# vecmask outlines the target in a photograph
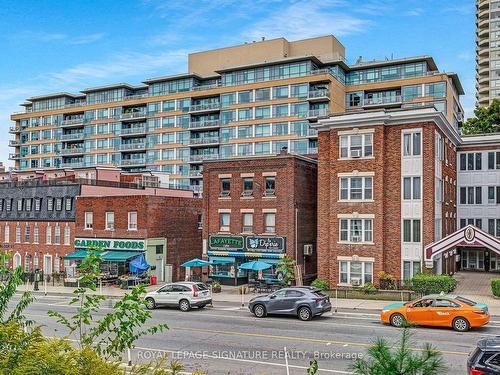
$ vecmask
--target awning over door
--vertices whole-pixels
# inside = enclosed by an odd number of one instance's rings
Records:
[[[425,255],[426,265],[428,268],[432,268],[432,262],[435,256],[453,250],[456,246],[483,247],[500,254],[500,239],[495,237],[472,225],[469,225],[455,232],[440,240],[430,244],[425,247]]]
[[[143,254],[143,252],[138,252],[116,251],[101,251],[101,255],[104,261],[117,262],[125,262],[139,255]],[[87,255],[87,250],[77,250],[63,257],[66,260],[83,260]]]

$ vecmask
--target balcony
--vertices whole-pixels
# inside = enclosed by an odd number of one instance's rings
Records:
[[[402,102],[402,98],[399,94],[395,96],[384,97],[366,98],[364,100],[364,106],[377,105],[393,104],[397,104]]]
[[[190,177],[194,177],[194,178],[198,177],[202,177],[203,175],[202,176],[202,171],[200,170],[189,170],[188,176]]]
[[[83,126],[84,120],[84,118],[82,117],[80,118],[64,120],[60,123],[61,128],[62,127],[79,126]]]
[[[66,141],[79,140],[83,140],[85,136],[83,132],[77,132],[79,133],[74,133],[62,134],[61,136],[61,140]]]
[[[122,159],[120,163],[121,166],[128,166],[145,165],[146,163],[146,158],[136,158],[132,159]]]
[[[134,135],[138,135],[143,134],[146,132],[146,128],[143,126],[139,127],[136,127],[121,129],[119,133],[121,136]]]
[[[207,160],[215,160],[219,159],[219,154],[193,154],[195,155],[190,155],[190,161],[197,162],[199,162]]]
[[[308,96],[308,100],[311,101],[320,101],[329,100],[329,91],[326,89],[318,89],[320,90],[315,90],[309,91]]]
[[[12,147],[16,147],[20,146],[20,141],[16,140],[10,140],[9,142],[9,146]]]
[[[10,154],[9,155],[9,160],[17,160],[21,158],[21,157],[20,153],[12,153]]]
[[[145,150],[146,148],[146,143],[124,143],[119,145],[119,150],[124,151],[125,151],[132,150],[130,151],[137,150]]]
[[[204,128],[210,128],[219,127],[220,125],[220,121],[218,120],[205,120],[201,121],[192,121],[188,124],[190,129]]]
[[[190,141],[190,145],[200,145],[211,144],[215,144],[220,142],[220,138],[218,137],[202,137],[198,138],[191,138]]]
[[[72,155],[81,154],[85,154],[85,148],[83,147],[73,147],[71,148],[64,148],[60,150],[61,155]]]
[[[68,162],[66,163],[61,163],[61,168],[81,168],[89,166],[84,162]]]
[[[18,133],[22,130],[21,129],[20,127],[12,126],[9,129],[9,133],[13,134]]]
[[[218,102],[215,103],[199,104],[195,105],[191,105],[189,108],[189,112],[193,113],[194,112],[198,113],[201,112],[210,112],[219,111],[222,105]]]
[[[119,117],[120,120],[127,120],[131,119],[144,118],[147,116],[147,112],[145,110],[143,111],[132,112],[126,113],[122,113]]]
[[[319,109],[309,110],[306,115],[307,119],[316,119],[320,117],[328,117],[329,113],[328,109],[324,108]]]

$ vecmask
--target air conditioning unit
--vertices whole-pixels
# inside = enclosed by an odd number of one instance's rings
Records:
[[[275,196],[275,190],[273,189],[266,189],[264,195],[265,196]]]
[[[230,191],[221,191],[219,195],[221,197],[229,197],[230,195]]]
[[[359,158],[363,155],[361,155],[361,150],[359,149],[353,149],[355,150],[351,150],[350,154],[351,158]]]
[[[246,197],[251,196],[253,195],[253,191],[251,190],[245,190],[247,191],[243,191],[241,194],[241,196]]]
[[[352,242],[361,242],[362,239],[360,235],[356,235],[352,236]]]
[[[361,278],[351,278],[351,285],[354,286],[360,286],[361,284]]]
[[[310,256],[311,254],[312,256],[313,250],[313,245],[311,244],[307,244],[305,245],[304,246],[304,255]]]

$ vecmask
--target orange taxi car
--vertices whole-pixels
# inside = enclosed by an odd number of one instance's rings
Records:
[[[403,326],[406,322],[424,326],[429,326],[452,327],[457,331],[464,332],[472,328],[480,327],[487,324],[490,318],[487,305],[475,303],[474,301],[455,295],[446,295],[428,295],[413,301],[405,303],[397,303],[385,306],[381,312],[380,317],[383,323],[399,327]]]

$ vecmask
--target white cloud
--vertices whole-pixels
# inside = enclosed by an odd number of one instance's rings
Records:
[[[106,35],[103,33],[96,33],[92,34],[70,38],[68,41],[69,44],[79,45],[83,44],[87,44],[95,42],[103,38]]]
[[[86,44],[95,42],[103,38],[106,35],[103,33],[97,33],[75,36],[69,35],[65,33],[54,33],[42,32],[28,31],[24,31],[10,36],[11,39],[15,40],[19,40],[24,42],[49,43],[55,42],[64,43],[75,45]]]
[[[422,15],[424,12],[422,8],[415,8],[411,10],[405,12],[404,15],[408,16],[412,16],[413,17]]]

